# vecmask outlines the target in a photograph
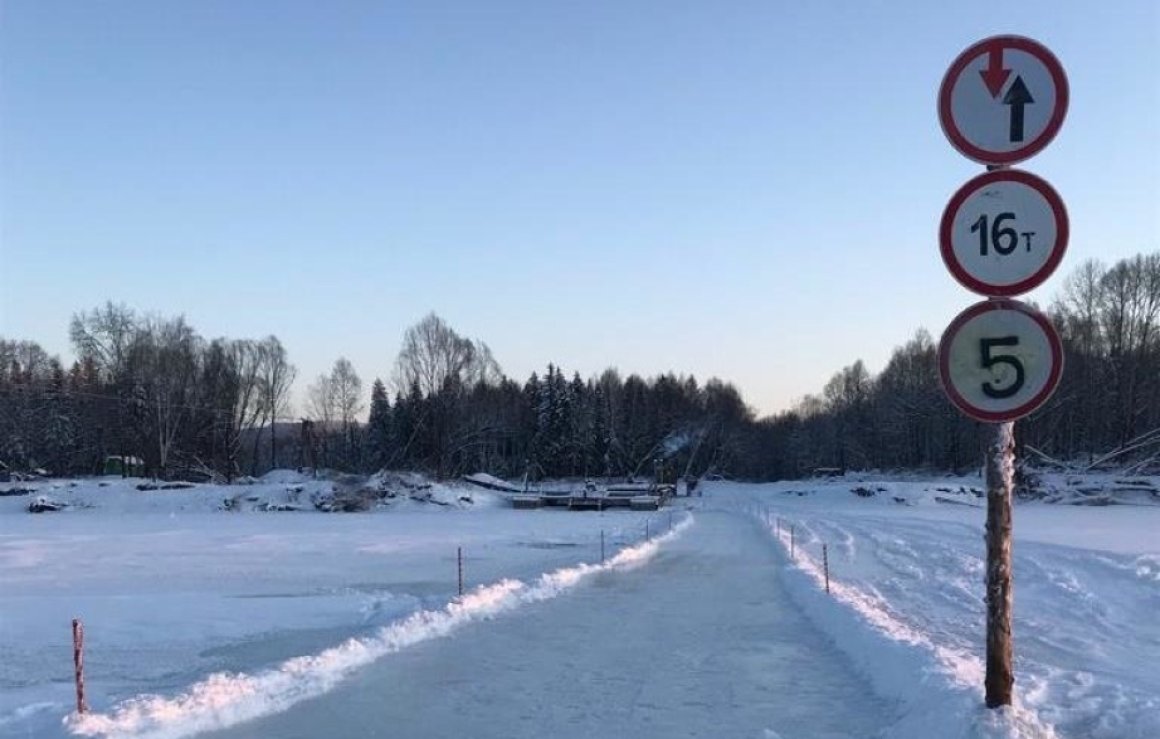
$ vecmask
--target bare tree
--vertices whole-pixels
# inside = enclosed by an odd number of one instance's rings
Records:
[[[181,317],[168,320],[150,318],[140,325],[128,350],[128,363],[131,368],[135,399],[140,402],[143,425],[156,445],[156,468],[163,472],[169,467],[171,454],[185,423],[189,420],[199,400],[196,396],[201,344],[200,336]]]
[[[489,385],[498,385],[504,378],[501,368],[488,345],[481,341],[473,341],[474,351],[473,361],[465,368],[464,385],[473,386],[481,383]]]
[[[397,392],[406,393],[416,384],[426,398],[441,391],[449,381],[455,384],[462,385],[476,376],[485,376],[489,371],[478,368],[481,361],[480,353],[475,343],[459,335],[445,322],[434,313],[430,313],[405,332],[403,344],[396,360],[393,379]],[[488,350],[484,363],[488,360],[494,365]]]
[[[316,422],[324,431],[330,429],[338,415],[336,404],[336,398],[330,375],[321,373],[306,389],[306,413],[308,418]]]
[[[237,391],[231,400],[229,413],[227,477],[231,478],[236,471],[240,457],[243,431],[250,429],[255,429],[259,426],[263,411],[263,397],[261,385],[262,355],[258,343],[251,340],[243,339],[230,341],[228,347],[229,360],[237,379]]]
[[[337,360],[331,374],[330,383],[343,432],[346,448],[346,461],[348,465],[358,465],[356,457],[359,446],[356,440],[358,425],[358,417],[365,408],[361,380],[349,360],[343,357]]]
[[[316,433],[312,435],[312,445],[317,447],[315,457],[322,466],[330,466],[333,462],[330,457],[330,440],[335,428],[339,414],[332,376],[327,374],[321,374],[308,387],[306,393],[306,406],[307,416],[313,421]]]
[[[331,374],[331,385],[339,418],[345,429],[357,423],[357,418],[365,409],[361,380],[350,361],[345,358],[341,358],[336,361]]]
[[[269,422],[270,432],[271,467],[277,467],[277,450],[276,427],[278,418],[287,416],[290,412],[290,390],[297,373],[296,367],[289,363],[285,349],[277,337],[270,335],[257,344],[257,349],[259,358],[258,381],[260,404],[263,419]]]
[[[109,301],[105,305],[90,312],[81,312],[73,316],[70,326],[70,337],[79,358],[91,358],[107,380],[116,379],[123,366],[138,329],[138,317],[129,307]]]

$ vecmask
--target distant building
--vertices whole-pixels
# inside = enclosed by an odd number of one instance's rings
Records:
[[[139,477],[144,475],[145,468],[143,460],[139,457],[114,455],[105,457],[103,474],[109,476]]]

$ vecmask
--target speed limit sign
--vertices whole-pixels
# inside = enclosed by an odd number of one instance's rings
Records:
[[[1038,286],[1052,274],[1064,256],[1069,238],[1069,223],[1063,200],[1046,181],[1026,171],[1004,169],[979,175],[966,183],[953,195],[943,213],[939,233],[941,255],[947,268],[960,284],[977,293],[991,297],[1012,297],[1026,292]]]
[[[1045,316],[1025,304],[1012,300],[988,300],[973,305],[954,319],[943,335],[939,347],[939,369],[944,388],[952,403],[968,416],[986,422],[1012,421],[1029,414],[1046,402],[1058,385],[1063,367],[1062,343],[1057,332]]]

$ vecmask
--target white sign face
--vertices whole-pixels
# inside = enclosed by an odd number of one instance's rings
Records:
[[[1046,317],[1022,303],[1009,300],[991,300],[978,303],[957,316],[943,335],[939,349],[940,374],[947,396],[965,414],[980,421],[999,422],[1014,420],[1033,412],[1048,399],[1058,384],[1062,371],[1062,345],[1058,334]]]
[[[956,192],[945,209],[940,226],[940,249],[944,262],[954,277],[967,289],[986,296],[1010,297],[1029,291],[1047,279],[1060,263],[1066,250],[1069,233],[1068,219],[1062,200],[1048,182],[1026,172],[1015,170],[1000,170],[975,177]]]
[[[952,64],[943,80],[939,95],[939,115],[944,131],[954,147],[967,157],[985,164],[1010,164],[1031,157],[1049,144],[1061,126],[1066,113],[1069,93],[1067,79],[1062,67],[1051,52],[1033,40],[1016,36],[996,36],[979,42],[964,51]]]

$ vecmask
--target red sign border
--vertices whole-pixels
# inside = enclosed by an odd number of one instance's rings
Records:
[[[945,265],[956,281],[968,290],[987,297],[1000,297],[1007,298],[1023,294],[1039,286],[1053,274],[1065,256],[1070,236],[1069,218],[1063,200],[1055,189],[1044,179],[1023,170],[1003,169],[981,174],[972,178],[953,194],[944,210],[939,229],[940,254]],[[1040,269],[1020,282],[1004,285],[987,283],[971,275],[958,259],[953,248],[952,230],[955,216],[968,198],[979,189],[1000,181],[1013,181],[1027,186],[1037,191],[1048,203],[1054,213],[1056,225],[1056,237],[1053,252]]]
[[[1055,138],[1061,127],[1069,106],[1069,87],[1067,77],[1062,65],[1052,52],[1039,42],[1026,37],[1015,35],[998,35],[983,39],[967,48],[952,63],[941,82],[938,98],[938,108],[940,124],[946,136],[954,148],[966,157],[982,164],[1007,165],[1025,160],[1039,153]],[[977,147],[966,139],[954,120],[951,105],[951,93],[955,82],[968,64],[982,54],[987,53],[997,44],[1004,49],[1010,48],[1023,51],[1037,58],[1044,64],[1052,78],[1056,88],[1055,105],[1045,129],[1038,137],[1021,148],[1006,152],[994,152]]]
[[[1045,315],[1024,303],[1008,299],[992,299],[978,302],[960,313],[945,330],[940,340],[938,357],[940,381],[947,396],[956,407],[967,416],[979,421],[996,423],[1016,420],[1032,413],[1044,404],[1056,390],[1063,372],[1064,358],[1062,342],[1058,332]],[[954,388],[950,380],[949,365],[949,351],[954,337],[965,323],[981,314],[995,310],[1013,310],[1021,312],[1033,319],[1046,333],[1053,357],[1053,365],[1046,384],[1039,393],[1021,406],[1002,412],[988,411],[974,407]]]

